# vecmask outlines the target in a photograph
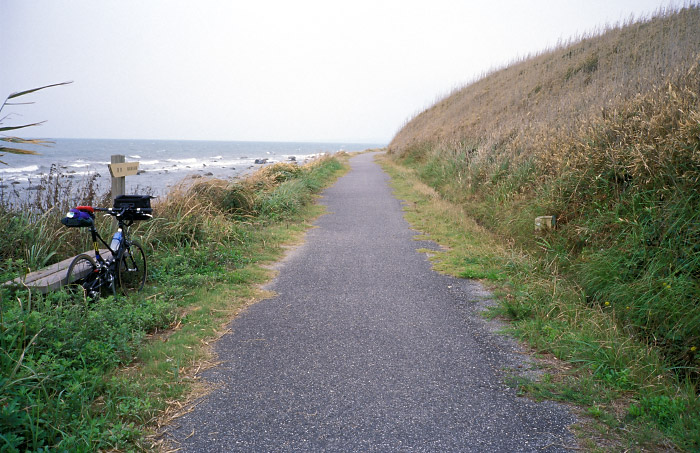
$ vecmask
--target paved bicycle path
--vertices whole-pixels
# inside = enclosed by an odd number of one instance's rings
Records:
[[[168,431],[169,440],[182,452],[257,451],[467,451],[491,452],[564,451],[575,442],[566,427],[575,420],[565,407],[551,402],[535,403],[519,396],[504,383],[504,368],[515,368],[524,361],[513,342],[491,332],[476,308],[486,295],[478,283],[440,275],[432,271],[425,254],[416,251],[427,244],[413,240],[414,232],[403,218],[401,202],[394,198],[387,183],[388,178],[368,153],[352,158],[352,170],[324,193],[323,202],[330,212],[320,218],[301,246],[280,264],[280,273],[270,286],[279,296],[254,304],[231,323],[231,331],[215,347],[223,364],[204,373],[205,379],[219,386],[189,413],[178,419]]]

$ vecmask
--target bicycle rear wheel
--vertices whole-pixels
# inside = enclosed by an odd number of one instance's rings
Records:
[[[98,267],[93,258],[86,254],[80,254],[73,259],[68,268],[65,284],[69,292],[76,295],[80,294],[91,299],[96,299],[99,295],[101,285],[99,277]]]
[[[142,247],[138,241],[131,241],[128,247],[124,249],[118,264],[118,284],[123,294],[127,295],[132,292],[137,292],[142,289],[146,281],[147,273],[146,257]]]

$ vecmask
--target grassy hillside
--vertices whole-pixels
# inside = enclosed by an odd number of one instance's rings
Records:
[[[458,204],[481,225],[540,262],[538,269],[555,282],[565,282],[576,291],[579,305],[606,312],[619,332],[664,358],[666,370],[694,396],[698,389],[700,358],[700,7],[688,6],[681,9],[662,11],[652,18],[611,27],[514,64],[452,93],[408,122],[390,143],[389,152],[399,162],[415,170],[422,180],[450,201]],[[557,229],[543,234],[534,233],[534,217],[541,215],[557,215]],[[510,315],[524,323],[538,311],[525,305],[542,303],[529,299]],[[640,377],[635,386],[641,395],[653,393],[652,384]],[[627,364],[614,364],[611,376],[628,376]],[[538,320],[541,329],[548,321]]]
[[[544,154],[547,150],[556,152],[560,143],[581,135],[580,129],[586,122],[609,118],[614,111],[635,97],[645,95],[670,81],[675,81],[697,65],[700,42],[700,19],[697,6],[680,11],[663,13],[650,20],[615,27],[580,41],[566,44],[533,58],[515,63],[457,91],[415,117],[394,137],[389,149],[401,153],[424,144],[442,144],[474,154],[489,154],[493,147],[518,155],[522,153],[528,156]]]

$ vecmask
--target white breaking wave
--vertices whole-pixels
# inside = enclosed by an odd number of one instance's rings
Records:
[[[29,166],[17,168],[0,168],[0,173],[28,173],[35,172],[40,168],[36,165],[31,165]]]
[[[168,162],[184,164],[193,164],[197,163],[197,159],[195,158],[187,158],[183,159],[167,159]]]

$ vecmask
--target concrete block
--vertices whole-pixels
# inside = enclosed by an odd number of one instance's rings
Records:
[[[556,216],[540,216],[535,219],[535,231],[539,231],[555,229],[556,225]]]

